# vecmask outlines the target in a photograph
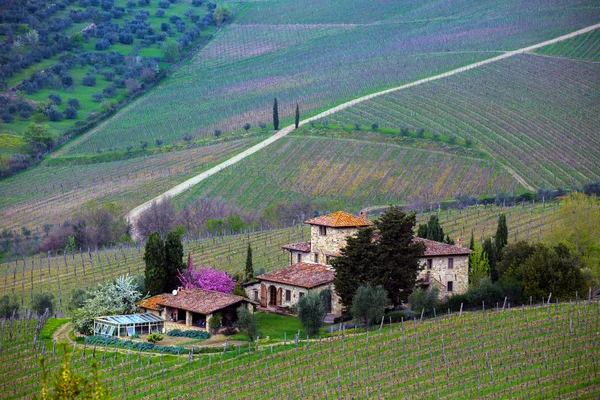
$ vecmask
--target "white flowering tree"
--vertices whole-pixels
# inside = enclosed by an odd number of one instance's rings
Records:
[[[101,316],[123,314],[130,314],[136,312],[137,308],[137,302],[142,299],[143,295],[138,291],[137,286],[133,278],[128,275],[118,277],[113,281],[99,285],[97,289],[91,292],[81,308],[74,310],[73,315],[73,323],[76,330],[83,334],[91,334],[93,327],[93,322],[94,318]]]

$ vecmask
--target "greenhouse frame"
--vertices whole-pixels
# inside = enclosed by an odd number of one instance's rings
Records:
[[[161,317],[148,313],[142,314],[118,315],[98,317],[94,319],[94,335],[123,337],[124,336],[143,335],[151,333],[164,333],[164,321]]]

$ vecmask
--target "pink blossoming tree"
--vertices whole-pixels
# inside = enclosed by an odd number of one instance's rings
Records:
[[[202,266],[196,267],[193,263],[191,255],[188,258],[188,265],[186,271],[178,271],[178,276],[182,286],[186,288],[200,288],[208,290],[213,290],[225,293],[230,293],[234,290],[235,282],[226,272],[221,271],[209,266]]]

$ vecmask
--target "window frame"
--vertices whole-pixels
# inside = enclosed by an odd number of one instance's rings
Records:
[[[432,270],[433,268],[433,258],[428,258],[426,262],[426,270]]]
[[[448,269],[453,269],[454,267],[454,257],[448,257]]]
[[[301,253],[297,253],[296,256],[297,256],[296,259],[298,263],[301,262],[302,256],[302,254]]]
[[[453,281],[447,281],[447,292],[451,293],[455,292],[453,290]]]
[[[327,227],[325,226],[321,226],[320,224],[319,229],[319,236],[327,236]]]
[[[319,254],[317,253],[313,253],[314,255],[313,259],[314,263],[318,263],[319,261]]]
[[[291,290],[287,289],[286,288],[285,295],[285,301],[287,302],[291,302]]]

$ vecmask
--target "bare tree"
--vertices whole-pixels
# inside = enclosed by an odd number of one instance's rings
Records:
[[[150,233],[154,231],[158,232],[160,236],[164,239],[169,231],[172,230],[175,224],[176,216],[176,211],[170,197],[167,197],[161,200],[153,202],[149,209],[142,213],[136,223],[136,231],[143,239],[147,238]]]

